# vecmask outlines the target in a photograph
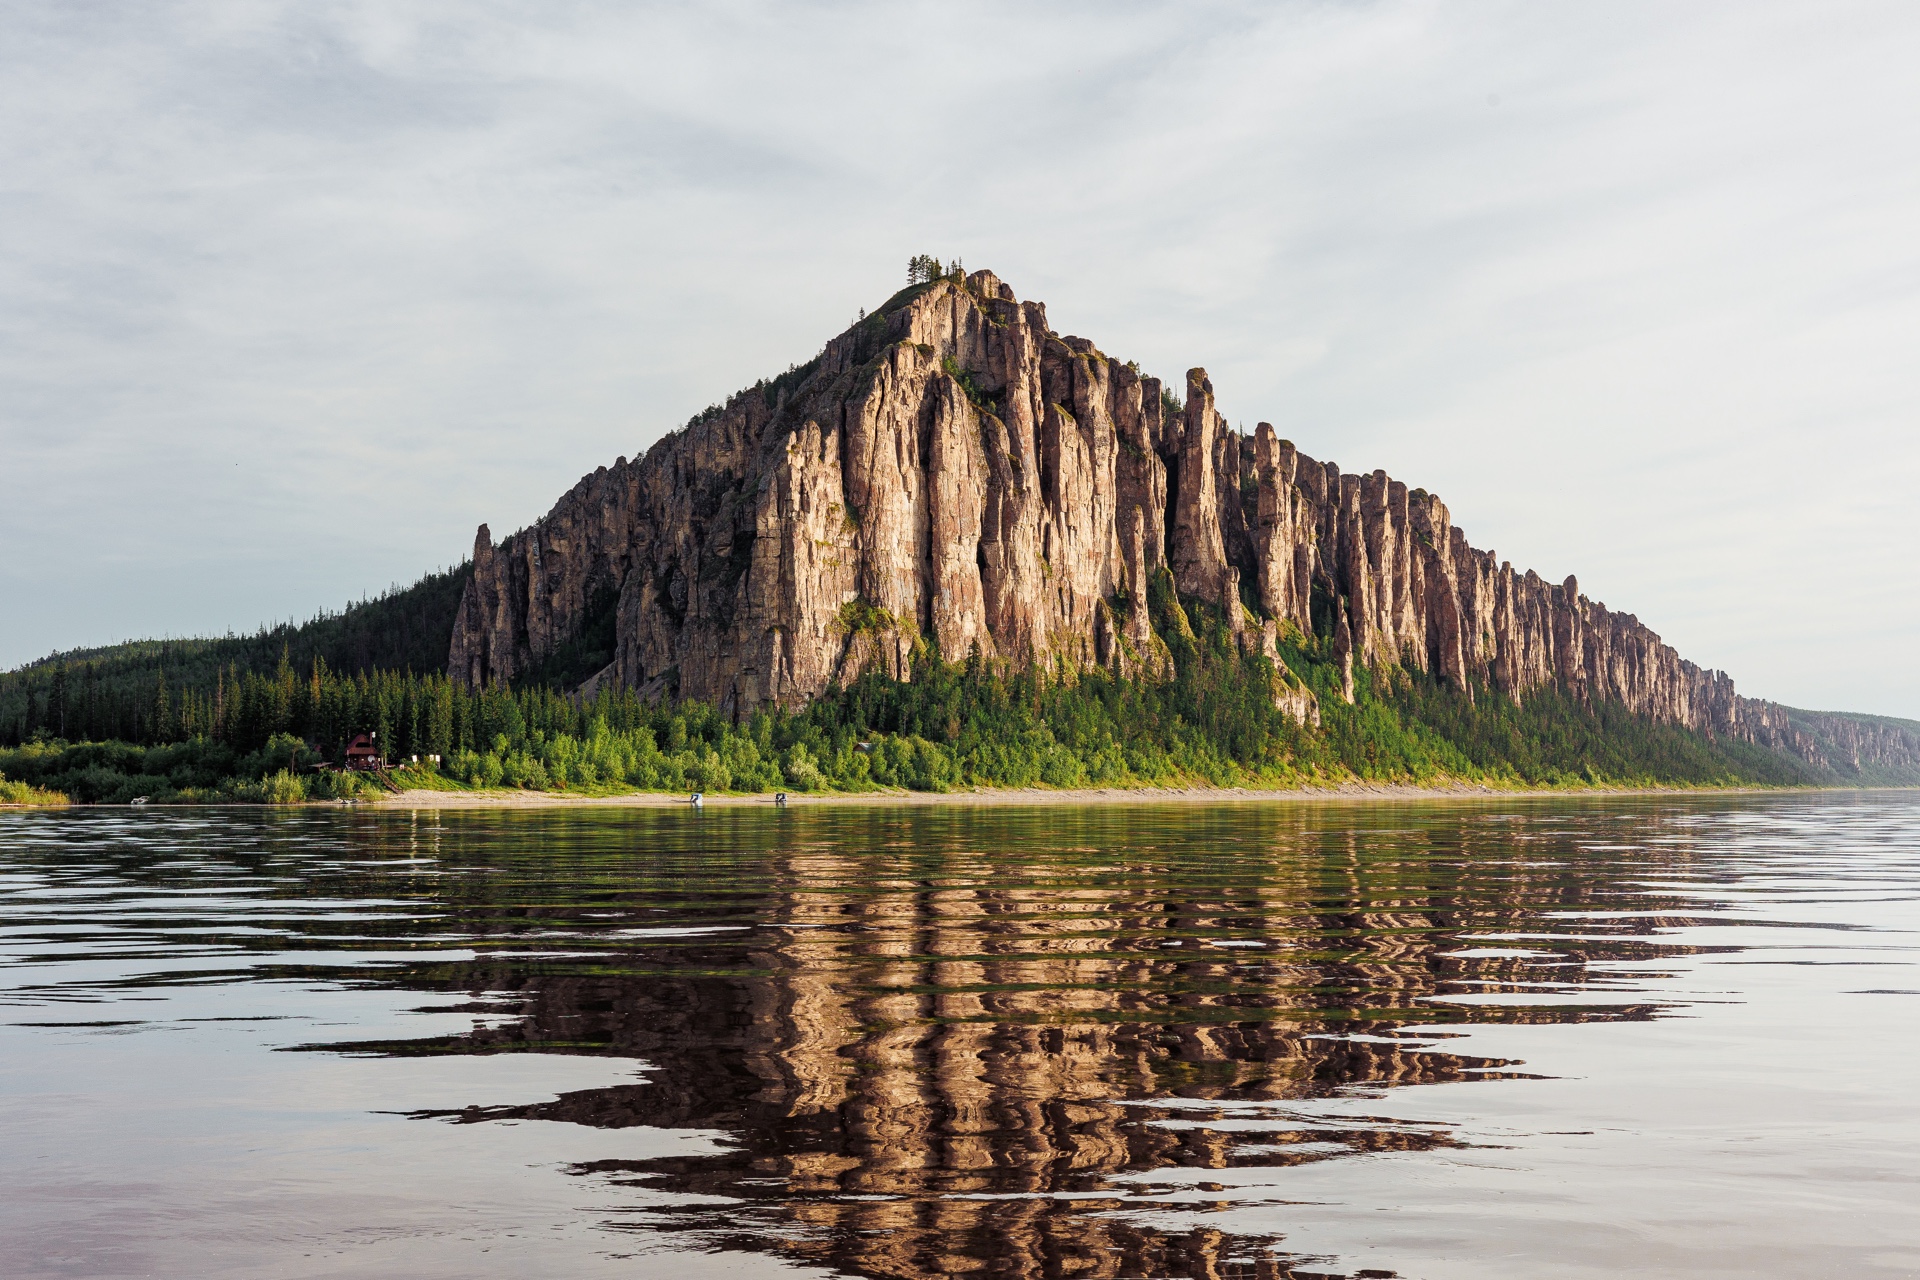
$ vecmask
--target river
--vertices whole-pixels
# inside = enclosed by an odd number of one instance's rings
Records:
[[[0,814],[0,1273],[8,1277],[1145,1277],[1920,1276],[1920,796],[1904,792],[1159,806],[481,810],[84,810]]]

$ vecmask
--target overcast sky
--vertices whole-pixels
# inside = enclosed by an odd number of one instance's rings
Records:
[[[152,635],[208,634],[311,613],[462,559],[481,520],[501,535],[538,517],[581,473],[642,448],[710,402],[800,359],[903,283],[906,258],[923,251],[994,270],[1071,332],[1170,380],[1204,364],[1231,421],[1270,421],[1310,455],[1438,491],[1475,544],[1641,617],[1690,659],[1731,671],[1743,692],[1801,705],[1920,716],[1920,431],[1920,6],[1909,3],[1447,3],[863,5],[48,3],[0,8],[0,667],[63,648]]]

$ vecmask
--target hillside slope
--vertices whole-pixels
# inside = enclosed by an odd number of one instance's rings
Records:
[[[59,739],[148,741],[167,736],[160,722],[162,705],[176,712],[182,694],[190,691],[210,699],[226,673],[269,675],[285,657],[297,672],[308,673],[316,659],[330,670],[348,675],[377,670],[435,672],[444,669],[455,614],[466,587],[471,566],[464,564],[298,624],[282,623],[248,635],[140,641],[57,653],[0,676],[0,743],[17,743],[39,732]]]

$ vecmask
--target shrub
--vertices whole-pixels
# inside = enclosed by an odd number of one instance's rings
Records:
[[[8,780],[4,774],[0,774],[0,804],[32,806],[62,806],[69,803],[69,799],[65,794],[32,786],[26,783]]]
[[[687,764],[684,771],[686,780],[690,788],[702,791],[721,792],[731,789],[733,781],[732,771],[716,751],[709,747],[703,755],[688,753],[693,757]]]
[[[549,789],[554,782],[540,759],[526,752],[515,752],[500,762],[502,781],[509,787],[540,790]]]
[[[347,771],[331,770],[316,773],[306,780],[308,798],[319,800],[335,800],[356,798],[372,790],[371,785],[359,774]]]
[[[798,791],[813,791],[827,788],[830,784],[804,741],[798,742],[789,748],[782,763],[782,772],[788,784]]]
[[[261,800],[265,804],[280,805],[302,803],[307,797],[306,788],[301,778],[283,768],[263,780]]]

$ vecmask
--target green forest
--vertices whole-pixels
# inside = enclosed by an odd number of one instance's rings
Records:
[[[0,804],[66,797],[77,803],[252,801],[265,804],[352,797],[380,788],[520,788],[600,794],[638,790],[739,792],[1207,784],[1270,787],[1349,781],[1472,781],[1511,786],[1808,784],[1817,780],[1809,767],[1768,750],[1645,722],[1608,703],[1592,707],[1547,690],[1516,703],[1492,690],[1450,688],[1415,670],[1356,672],[1356,703],[1345,705],[1325,640],[1292,633],[1281,647],[1289,669],[1319,697],[1323,725],[1305,728],[1274,707],[1275,667],[1238,649],[1222,614],[1178,601],[1163,574],[1148,600],[1115,605],[1144,608],[1174,656],[1175,677],[1161,682],[943,657],[923,643],[908,682],[870,674],[794,713],[762,713],[738,723],[699,701],[645,702],[626,689],[580,700],[549,680],[469,691],[441,673],[464,566],[310,623],[215,640],[154,642],[56,656],[0,677],[0,789]],[[386,776],[321,769],[356,734],[369,733],[395,769]]]
[[[463,564],[301,624],[285,623],[244,636],[178,640],[152,640],[58,653],[11,672],[0,673],[0,743],[17,744],[38,737],[82,741],[169,742],[205,729],[202,718],[224,675],[233,670],[265,674],[275,671],[282,658],[305,670],[316,660],[337,673],[444,670],[453,620],[471,568]]]

